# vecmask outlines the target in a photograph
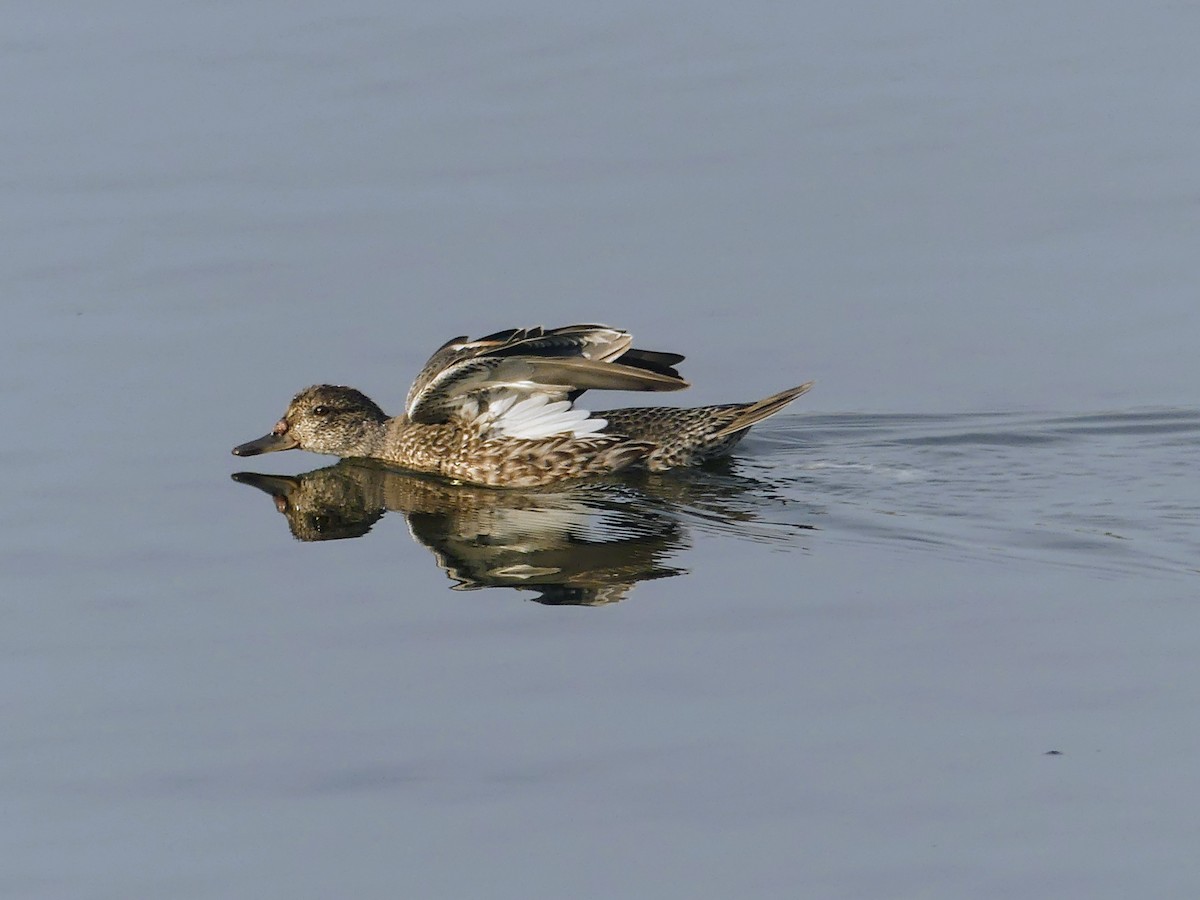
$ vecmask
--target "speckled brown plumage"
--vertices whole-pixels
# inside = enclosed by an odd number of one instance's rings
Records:
[[[776,413],[811,387],[810,383],[775,394],[758,402],[687,408],[654,407],[607,410],[595,414],[607,420],[606,434],[619,434],[634,440],[651,443],[654,448],[641,463],[651,471],[699,465],[711,459],[726,455],[739,443],[752,425]]]
[[[532,487],[640,466],[656,471],[698,464],[728,452],[754,424],[779,411],[811,386],[807,383],[756,402],[684,409],[658,407],[618,409],[590,415],[572,405],[588,389],[677,390],[688,385],[674,368],[682,355],[632,348],[628,333],[596,325],[578,325],[555,329],[513,329],[473,341],[456,337],[437,350],[414,382],[403,413],[390,418],[362,392],[344,386],[316,385],[298,393],[270,434],[233,449],[240,456],[297,448],[339,456],[371,458],[463,482],[498,487]]]

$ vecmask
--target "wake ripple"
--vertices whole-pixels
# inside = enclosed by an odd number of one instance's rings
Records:
[[[1200,570],[1200,480],[1193,475],[1200,438],[1200,409],[1154,409],[1079,415],[1003,413],[947,415],[900,415],[790,416],[769,422],[752,433],[738,466],[820,511],[813,522],[833,540],[888,543],[976,559],[1019,560],[1088,568],[1100,573],[1151,573],[1192,576]]]

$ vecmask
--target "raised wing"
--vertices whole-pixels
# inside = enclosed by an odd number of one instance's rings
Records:
[[[538,397],[543,405],[566,401],[567,405],[553,410],[566,412],[575,398],[588,389],[647,391],[679,390],[689,385],[673,367],[683,359],[682,355],[631,348],[632,337],[626,332],[599,325],[574,325],[547,330],[540,327],[507,330],[475,340],[459,337],[447,342],[433,354],[411,387],[406,404],[407,416],[414,422],[431,424],[457,417],[473,419],[506,400],[508,413],[534,408],[521,402]],[[587,419],[582,410],[572,411],[571,418]],[[498,407],[491,415],[498,420],[501,413]],[[560,431],[577,430],[564,426]]]

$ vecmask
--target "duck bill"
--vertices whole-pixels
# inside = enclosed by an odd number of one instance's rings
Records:
[[[265,453],[294,449],[299,446],[297,441],[288,434],[278,434],[273,432],[251,441],[237,446],[231,451],[235,455],[244,457],[259,455]]]
[[[241,472],[230,475],[233,481],[254,487],[270,495],[274,498],[286,500],[300,488],[300,479],[295,477],[270,475],[247,472]]]

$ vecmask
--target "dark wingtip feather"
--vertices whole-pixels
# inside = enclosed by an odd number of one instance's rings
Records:
[[[615,362],[683,381],[681,374],[674,367],[685,358],[682,354],[631,348],[619,357]]]

